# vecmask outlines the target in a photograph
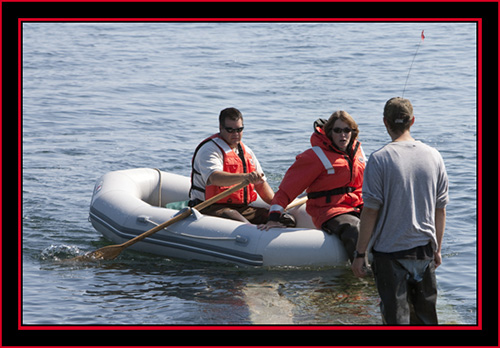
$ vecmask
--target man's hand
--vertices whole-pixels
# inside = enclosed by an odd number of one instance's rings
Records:
[[[254,171],[253,172],[246,174],[245,178],[252,184],[259,184],[264,182],[262,178],[263,178],[263,174],[259,174],[258,172]]]
[[[434,256],[435,268],[437,268],[441,265],[442,261],[442,259],[441,252],[435,252]]]
[[[364,258],[358,257],[360,258],[355,258],[352,263],[351,268],[355,276],[360,278],[365,277],[367,273],[365,267],[364,268],[365,262]]]

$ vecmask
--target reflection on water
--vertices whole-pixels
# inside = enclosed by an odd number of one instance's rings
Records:
[[[310,324],[333,325],[356,324],[380,324],[377,296],[372,279],[360,280],[353,277],[348,268],[308,269],[258,269],[209,264],[201,262],[177,262],[132,252],[126,253],[117,260],[112,262],[104,261],[96,263],[66,263],[57,261],[64,256],[64,249],[72,257],[72,249],[51,247],[40,259],[40,269],[25,269],[25,273],[32,276],[39,272],[59,273],[63,281],[55,286],[46,283],[45,294],[50,293],[49,299],[46,295],[43,301],[56,303],[53,309],[61,321],[76,324],[113,324],[134,323],[134,318],[140,319],[139,324],[196,325],[211,323],[219,325],[240,324]],[[70,299],[79,281],[81,285],[79,305],[80,314],[79,318],[72,318],[64,300],[56,302],[55,298]],[[40,300],[27,285],[25,289],[32,301]],[[47,255],[53,250],[57,250],[51,260]],[[95,306],[102,309],[95,317]],[[26,322],[30,324],[40,323],[36,319]],[[28,309],[27,317],[34,318]],[[86,307],[81,303],[91,305]]]
[[[378,312],[378,301],[374,286],[373,279],[360,280],[353,277],[348,269],[327,269],[323,270],[291,271],[287,272],[274,271],[251,278],[252,283],[248,283],[244,292],[248,295],[251,284],[257,289],[249,292],[259,297],[257,301],[250,300],[246,302],[254,315],[252,322],[257,324],[269,322],[264,313],[269,312],[269,307],[280,306],[285,308],[280,315],[275,315],[275,323],[283,323],[327,325],[344,325],[348,324],[359,325],[382,324]]]
[[[39,268],[25,267],[26,282],[24,290],[29,301],[25,301],[26,324],[43,324],[48,319],[41,313],[35,316],[31,309],[35,303],[43,308],[43,303],[51,303],[51,320],[68,324],[90,324],[219,325],[378,325],[382,324],[379,309],[379,300],[373,278],[369,276],[363,279],[355,278],[348,267],[313,269],[278,268],[241,268],[231,265],[216,265],[204,262],[193,262],[175,261],[129,251],[122,254],[116,261],[84,262],[60,262],[75,255],[73,248],[51,246],[39,257]],[[464,319],[441,295],[438,299],[438,313],[441,324],[461,324]],[[62,279],[57,285],[49,283],[35,291],[29,286],[29,277],[43,277],[43,273],[56,274]],[[71,300],[76,291],[79,296],[78,301]],[[72,308],[78,308],[79,315],[75,316]]]

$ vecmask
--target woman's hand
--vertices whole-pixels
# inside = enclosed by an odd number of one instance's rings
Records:
[[[267,231],[272,228],[284,228],[285,226],[279,222],[277,221],[269,221],[265,224],[261,224],[257,226],[258,229]]]

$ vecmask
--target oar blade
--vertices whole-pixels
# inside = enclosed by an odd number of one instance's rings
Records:
[[[115,258],[126,248],[140,241],[165,228],[191,215],[191,209],[189,208],[167,221],[143,233],[120,245],[112,245],[101,248],[93,252],[67,260],[68,261],[83,261],[110,260]],[[244,181],[195,206],[194,209],[199,211],[215,203],[219,200],[241,189],[249,184],[249,180],[244,180]]]
[[[112,260],[116,258],[120,254],[124,248],[122,245],[111,245],[99,249],[89,253],[71,259],[68,261],[91,261],[108,260]]]

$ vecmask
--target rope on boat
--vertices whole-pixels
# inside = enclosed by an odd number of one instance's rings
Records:
[[[157,171],[159,176],[158,187],[158,206],[161,207],[161,198],[162,182],[162,178],[161,171],[157,168],[152,168]]]
[[[239,243],[244,243],[245,245],[248,241],[248,239],[247,238],[240,235],[238,235],[234,237],[214,237],[200,236],[188,234],[187,233],[177,232],[172,231],[165,228],[164,230],[170,233],[186,237],[198,239],[211,240],[231,241],[235,241]],[[158,226],[161,225],[151,220],[147,217],[141,217],[141,221],[144,222],[148,222],[154,225]]]

